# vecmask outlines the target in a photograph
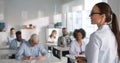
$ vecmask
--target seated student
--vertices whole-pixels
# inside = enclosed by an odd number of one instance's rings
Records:
[[[48,43],[51,43],[53,45],[48,46],[48,50],[52,50],[52,49],[53,46],[57,46],[57,31],[56,30],[52,30],[52,31],[49,37],[48,38]]]
[[[55,43],[53,44],[57,45],[57,36],[56,38],[57,31],[56,30],[52,30],[52,32],[49,37],[48,39],[48,43]]]
[[[67,30],[66,28],[62,28],[62,30],[63,36],[60,36],[58,39],[58,46],[63,47],[69,47],[70,44],[72,40],[71,39],[68,35]]]
[[[19,50],[16,55],[16,59],[21,60],[31,60],[35,59],[40,61],[46,59],[47,58],[47,54],[48,54],[46,50],[39,44],[39,38],[37,34],[33,34],[29,40],[28,42],[22,44]]]
[[[22,39],[21,32],[22,31],[17,31],[16,34],[16,39],[13,39],[10,44],[10,47],[8,48],[15,50],[17,50],[23,42],[26,42],[25,39]]]
[[[85,29],[80,28],[82,29],[76,29],[73,34],[74,34],[74,36],[75,40],[73,41],[72,42],[70,48],[70,54],[75,55],[84,54],[85,48],[85,42],[81,39],[84,39],[86,34],[84,30]]]
[[[7,37],[7,45],[10,45],[11,41],[16,38],[15,33],[15,31],[16,33],[15,28],[11,28],[10,31],[10,33]]]
[[[77,55],[84,54],[85,49],[85,45],[86,45],[84,41],[81,39],[84,39],[86,34],[84,30],[85,29],[80,28],[82,29],[75,29],[73,35],[75,39],[76,40],[72,41],[69,52],[71,55]],[[74,63],[74,60],[70,59],[68,59],[68,62],[70,63]]]

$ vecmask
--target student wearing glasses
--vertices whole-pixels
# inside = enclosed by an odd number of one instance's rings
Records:
[[[91,34],[89,43],[87,44],[85,53],[86,55],[87,63],[115,63],[117,57],[117,55],[120,60],[120,32],[117,19],[116,15],[114,13],[108,4],[104,2],[99,2],[101,3],[97,3],[93,8],[90,15],[92,25],[93,24],[97,24],[98,28],[96,32],[95,30],[95,32]]]
[[[28,42],[22,44],[16,55],[16,59],[21,60],[31,60],[35,59],[39,61],[44,60],[47,58],[47,52],[39,43],[39,38],[37,34],[33,34]]]

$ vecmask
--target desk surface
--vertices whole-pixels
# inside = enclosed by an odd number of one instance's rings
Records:
[[[51,43],[49,42],[45,44],[48,46],[57,46],[55,43]]]
[[[16,52],[16,50],[4,49],[5,50],[0,50],[0,55],[6,55],[15,54]]]
[[[1,60],[0,58],[0,62],[3,63],[30,63],[30,61],[22,61],[14,59],[3,59]]]
[[[71,59],[75,60],[75,58],[76,56],[81,57],[85,57],[85,54],[81,55],[73,55],[69,54],[65,56]]]
[[[61,60],[57,58],[52,56],[50,57],[49,57],[44,61],[41,63],[62,63],[62,60]]]
[[[55,46],[57,47],[53,47],[56,49],[62,51],[69,51],[69,47],[63,47]]]
[[[4,50],[9,49],[9,46],[7,45],[5,46],[0,46],[0,50]]]
[[[0,63],[61,63],[63,62],[55,57],[50,57],[45,60],[41,62],[35,61],[37,60],[31,60],[33,61],[29,60],[27,60],[21,61],[23,60],[10,59],[0,59]]]
[[[11,55],[16,53],[16,50],[5,49],[1,49],[3,50],[0,50],[0,59],[6,59],[10,57],[8,56],[12,56]]]

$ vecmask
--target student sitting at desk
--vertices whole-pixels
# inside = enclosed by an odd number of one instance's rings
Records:
[[[11,28],[10,31],[10,33],[7,37],[7,45],[10,45],[11,41],[16,38],[15,33],[15,31],[16,33],[15,28]]]
[[[71,39],[68,35],[67,29],[66,28],[62,28],[62,30],[63,36],[60,36],[58,39],[58,46],[63,47],[68,47],[70,44],[72,40]]]
[[[48,39],[48,43],[55,43],[53,44],[57,45],[57,36],[56,38],[57,31],[56,30],[52,30],[52,32],[49,37]]]
[[[13,39],[10,44],[10,47],[8,48],[15,50],[17,50],[23,42],[27,42],[23,39],[22,40],[21,31],[17,31],[16,34],[16,39]]]
[[[86,45],[84,41],[82,40],[85,36],[86,34],[84,30],[85,29],[80,28],[82,29],[75,29],[73,35],[75,39],[76,40],[72,41],[69,52],[71,56],[72,55],[77,55],[84,54],[85,49],[85,45]],[[72,59],[68,59],[68,62],[70,63],[74,63],[74,60]]]
[[[75,55],[84,54],[85,48],[85,43],[82,39],[84,38],[86,34],[84,30],[82,28],[80,29],[76,29],[73,34],[74,34],[75,41],[72,42],[70,48],[70,54]]]
[[[19,50],[16,55],[16,59],[23,60],[31,60],[35,59],[40,61],[46,59],[47,58],[47,54],[48,54],[46,50],[39,44],[39,38],[37,34],[33,34],[28,42],[22,44]]]

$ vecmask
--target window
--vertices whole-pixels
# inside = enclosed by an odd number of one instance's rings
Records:
[[[5,30],[5,26],[6,27],[4,22],[0,22],[0,32],[6,31]]]
[[[66,25],[66,26],[69,32],[73,31],[72,32],[75,30],[73,29],[77,29],[81,28],[85,29],[86,33],[86,39],[88,40],[91,33],[93,33],[97,28],[97,26],[96,25],[92,25],[91,22],[89,15],[93,6],[94,5],[98,2],[101,2],[103,0],[94,0],[91,2],[88,0],[83,0],[84,2],[84,4],[82,4],[75,6],[74,7],[69,4],[68,3],[68,7],[66,3],[66,5],[67,11],[64,16],[65,16],[66,21],[65,19],[66,23],[65,21]],[[72,7],[72,11],[71,9]],[[65,11],[65,8],[64,9]]]

